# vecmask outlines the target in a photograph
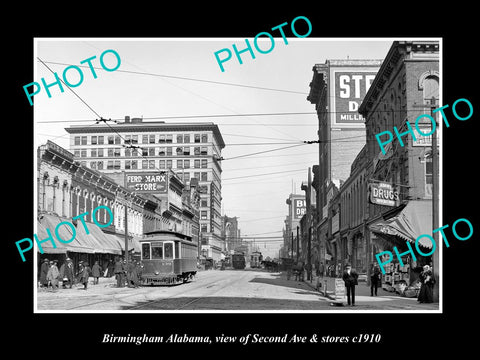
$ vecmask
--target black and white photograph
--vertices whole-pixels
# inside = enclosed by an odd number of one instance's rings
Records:
[[[14,275],[14,287],[5,282],[5,312],[19,317],[5,341],[13,348],[28,337],[32,348],[62,354],[143,356],[173,354],[183,357],[240,356],[289,356],[284,350],[292,348],[294,356],[376,356],[427,357],[453,346],[472,347],[474,333],[465,326],[475,314],[476,258],[478,251],[475,173],[477,102],[471,16],[467,8],[403,4],[373,11],[375,4],[311,4],[301,11],[278,4],[268,12],[238,4],[191,6],[183,3],[181,12],[137,5],[104,14],[99,8],[90,14],[64,10],[62,17],[42,17],[31,9],[22,21],[25,30],[8,36],[5,49],[16,51],[8,75],[4,137],[9,143],[4,178],[7,269]]]
[[[267,32],[251,40],[167,39],[36,39],[36,77],[42,80],[24,89],[35,103],[37,163],[36,302],[37,311],[393,311],[440,311],[441,259],[429,237],[439,220],[439,182],[438,161],[441,149],[434,136],[443,128],[432,123],[431,107],[440,102],[441,39],[307,39],[311,20],[298,16],[292,24],[303,24],[304,31],[296,36],[275,38]]]

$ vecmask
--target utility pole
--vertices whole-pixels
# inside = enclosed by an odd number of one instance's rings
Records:
[[[292,231],[291,236],[291,255],[292,261],[294,256],[294,254],[293,256],[294,242],[294,236]]]
[[[124,204],[125,212],[124,216],[125,218],[125,260],[128,265],[128,215],[127,200],[127,196],[125,196],[125,200]],[[124,187],[127,188],[127,178],[126,173],[127,172],[123,171],[124,175]]]
[[[298,224],[296,229],[297,231],[297,238],[296,236],[297,242],[297,247],[296,260],[298,264],[299,256],[299,252],[300,254],[299,248],[300,250],[299,245],[299,227]]]

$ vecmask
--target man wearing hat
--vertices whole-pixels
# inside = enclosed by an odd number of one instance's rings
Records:
[[[346,264],[345,269],[345,270],[342,277],[345,283],[345,285],[347,292],[347,299],[348,305],[356,306],[355,305],[355,287],[358,283],[358,275],[354,269],[353,270],[350,264]]]
[[[62,280],[62,284],[63,288],[67,288],[66,287],[67,282],[71,290],[74,280],[74,272],[73,263],[71,259],[67,257],[65,263],[63,263],[60,269],[60,276]]]
[[[47,274],[47,279],[50,283],[52,286],[52,290],[55,291],[58,289],[58,283],[59,271],[56,265],[56,262],[52,261],[50,261],[50,267]]]
[[[84,262],[82,271],[80,275],[80,281],[84,286],[83,290],[87,290],[87,288],[89,277],[91,273],[91,270],[88,264],[89,263]]]
[[[41,288],[42,287],[48,287],[47,272],[48,274],[49,266],[49,261],[46,257],[41,265],[40,272],[40,277],[39,279]]]

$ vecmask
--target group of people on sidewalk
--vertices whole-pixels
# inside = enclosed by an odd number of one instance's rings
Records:
[[[103,274],[107,277],[111,277],[115,274],[117,281],[117,287],[123,287],[126,285],[130,287],[138,287],[142,267],[140,263],[130,259],[128,265],[125,259],[115,258],[115,264],[110,263],[105,271],[103,271],[97,260],[91,268],[86,261],[80,261],[78,265],[78,271],[74,270],[73,262],[70,258],[66,258],[65,262],[58,269],[58,260],[52,260],[44,259],[40,267],[39,280],[39,284],[41,288],[50,289],[53,291],[58,291],[61,282],[64,289],[68,288],[72,289],[73,286],[83,285],[83,290],[87,290],[89,278],[93,276],[93,285],[99,284],[99,279]]]

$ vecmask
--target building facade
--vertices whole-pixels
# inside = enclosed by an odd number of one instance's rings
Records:
[[[439,41],[394,41],[359,110],[365,118],[367,137],[366,156],[368,160],[366,171],[368,182],[367,233],[367,242],[371,245],[368,253],[369,261],[376,261],[374,255],[382,251],[391,249],[395,245],[400,252],[407,251],[406,241],[413,243],[419,235],[432,233],[432,187],[434,180],[438,185],[438,179],[433,179],[432,166],[432,135],[424,137],[417,133],[415,125],[416,118],[421,115],[430,113],[430,103],[433,97],[438,105],[439,95]],[[388,267],[385,282],[394,285],[403,281],[408,285],[416,281],[421,266],[426,263],[434,264],[434,272],[438,277],[438,262],[431,257],[418,256],[416,262],[409,254],[402,258],[404,266],[396,260]],[[384,155],[374,135],[385,131],[393,131],[394,125],[401,134],[402,145],[396,137],[387,147]],[[432,127],[429,120],[417,124],[423,133],[429,133]],[[433,248],[429,240],[418,243],[425,254]],[[378,193],[391,193],[396,194],[394,201],[379,198]],[[412,125],[409,133],[407,122]]]
[[[283,234],[284,238],[283,255],[285,257],[290,257],[293,252],[295,258],[302,253],[300,249],[302,245],[300,237],[300,221],[306,213],[306,202],[305,195],[299,194],[290,194],[285,203],[288,205],[288,214],[284,222],[285,226]],[[293,249],[292,246],[292,238],[293,240]],[[298,238],[296,237],[298,232]]]
[[[219,260],[225,246],[221,236],[221,152],[225,145],[217,125],[210,123],[181,123],[145,122],[140,118],[131,118],[127,116],[124,122],[112,124],[99,124],[91,126],[72,126],[65,129],[70,135],[70,147],[77,160],[88,168],[100,171],[121,182],[126,173],[153,172],[160,173],[170,171],[187,187],[195,177],[200,196],[199,213],[199,223],[202,248],[215,260]],[[180,208],[182,191],[174,179],[169,183],[173,194],[178,193],[174,200],[179,198]]]

